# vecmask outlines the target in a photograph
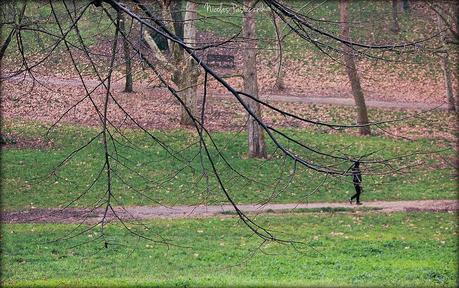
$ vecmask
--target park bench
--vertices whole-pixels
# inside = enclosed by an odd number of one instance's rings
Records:
[[[218,54],[207,54],[207,62],[206,60],[207,65],[208,65],[213,68],[226,68],[228,69],[235,68],[234,56],[232,55]]]

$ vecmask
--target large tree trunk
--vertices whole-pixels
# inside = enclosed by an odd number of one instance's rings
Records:
[[[245,8],[244,13],[243,34],[245,41],[246,49],[244,52],[244,92],[253,96],[254,97],[258,97],[258,92],[256,58],[257,49],[256,38],[256,15],[253,9],[252,9],[257,1],[255,0],[245,0],[244,3]],[[248,121],[247,125],[248,135],[248,156],[252,158],[266,158],[267,156],[264,138],[263,129],[252,116],[248,115]],[[261,111],[259,103],[247,98],[246,102],[249,108],[257,117],[261,118]]]
[[[197,116],[197,87],[200,70],[195,60],[183,54],[186,52],[180,48],[182,55],[181,62],[185,62],[183,66],[178,63],[177,64],[179,71],[177,71],[179,75],[177,84],[180,88],[180,95],[186,107],[181,106],[181,111],[180,124],[185,125],[193,125],[193,120],[188,111],[195,117]],[[184,41],[188,46],[195,47],[197,39],[196,38],[197,32],[196,28],[197,14],[197,4],[191,1],[187,1],[183,29],[183,35]]]
[[[176,37],[177,36],[182,40],[183,40],[185,27],[187,23],[184,19],[183,12],[182,14],[183,9],[182,5],[183,1],[181,0],[175,0],[171,2],[171,6],[170,11],[171,9],[171,17],[174,24],[174,29]],[[192,21],[195,21],[197,17],[195,16],[197,7],[195,2],[192,6],[189,6],[188,8],[189,2],[188,0],[187,3],[186,11],[191,11],[187,8],[193,9],[191,13],[194,13],[194,16],[190,19],[195,19]],[[195,23],[191,23],[192,26],[195,26]],[[185,17],[186,19],[186,14]]]
[[[132,69],[130,53],[129,44],[126,38],[127,37],[127,33],[125,27],[125,19],[124,15],[120,12],[118,12],[119,21],[120,29],[123,35],[122,38],[124,55],[125,67],[125,87],[124,92],[133,92],[133,86]]]
[[[200,73],[199,65],[176,43],[172,41],[167,42],[167,50],[161,48],[165,47],[164,43],[159,44],[150,34],[144,31],[144,39],[154,52],[154,55],[164,68],[168,69],[172,75],[171,79],[177,87],[177,93],[183,103],[180,106],[180,125],[194,125],[193,118],[197,117],[197,86]],[[182,1],[176,0],[176,1],[165,3],[161,7],[161,13],[164,23],[170,31],[174,31],[180,38],[184,38],[184,42],[191,47],[196,46],[196,34],[197,6],[196,2],[186,1],[186,11],[183,20],[178,20],[181,16]]]
[[[354,59],[354,52],[351,46],[343,43],[343,49],[344,53],[343,55],[347,73],[350,81],[355,102],[357,110],[357,123],[360,125],[365,125],[369,123],[368,117],[367,110],[364,97],[356,67]],[[340,13],[341,31],[341,35],[343,39],[350,40],[350,32],[348,16],[348,0],[340,0]],[[360,129],[360,135],[370,135],[371,133],[370,126],[361,126]]]
[[[392,22],[391,31],[395,33],[399,33],[400,32],[400,28],[398,20],[398,0],[392,0]]]
[[[440,34],[440,37],[444,52],[440,54],[441,61],[441,65],[443,73],[444,79],[445,88],[446,96],[448,103],[448,111],[456,111],[455,106],[455,102],[452,81],[452,77],[451,73],[449,57],[448,48],[445,41],[445,35],[444,28],[445,28],[439,15],[437,15],[437,27]]]

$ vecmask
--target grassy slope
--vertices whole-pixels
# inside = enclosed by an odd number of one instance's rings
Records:
[[[96,129],[71,126],[64,126],[50,136],[54,142],[54,148],[45,150],[19,149],[8,149],[3,151],[3,208],[9,210],[37,207],[53,207],[66,204],[85,190],[101,169],[103,156],[101,142],[97,140],[78,154],[59,171],[59,177],[46,177],[54,166],[95,134]],[[130,188],[118,179],[114,179],[114,193],[118,202],[127,205],[156,205],[155,201],[170,204],[194,204],[206,201],[210,203],[224,203],[223,193],[217,188],[215,179],[211,176],[209,192],[205,180],[201,177],[199,156],[190,162],[195,171],[170,157],[151,140],[137,132],[126,131],[129,138],[139,146],[139,151],[117,146],[118,152],[130,160],[125,160],[136,172],[128,170],[121,165],[114,165],[114,171],[130,184]],[[220,159],[217,164],[227,188],[239,203],[252,203],[262,201],[274,194],[278,194],[271,202],[332,201],[345,201],[354,192],[349,178],[328,178],[318,191],[311,193],[324,179],[322,175],[300,167],[289,186],[289,172],[293,166],[292,161],[285,161],[276,153],[270,161],[264,162],[245,158],[246,146],[244,134],[220,132],[213,134],[216,141],[233,167],[245,175],[262,181],[262,183],[242,179],[228,169]],[[450,199],[455,197],[455,188],[452,179],[452,169],[437,163],[438,155],[419,155],[427,164],[416,167],[408,173],[373,176],[364,175],[365,187],[364,200]],[[375,156],[389,158],[418,151],[431,151],[440,148],[434,140],[421,140],[410,142],[379,137],[359,137],[342,134],[327,134],[302,130],[292,130],[293,135],[322,151],[333,151],[337,149],[357,156],[371,151],[382,150]],[[159,138],[170,145],[185,159],[192,159],[198,150],[197,144],[185,149],[194,139],[188,132],[154,132]],[[43,136],[45,129],[43,125],[24,122],[10,122],[6,127],[6,131],[12,130],[19,135],[31,138]],[[87,206],[104,196],[106,184],[104,175],[96,184],[76,205]],[[308,160],[324,161],[309,153],[304,155]],[[409,159],[409,164],[415,163],[413,159]],[[342,168],[349,167],[346,162]],[[210,163],[204,163],[208,169]],[[142,174],[145,178],[140,177],[137,172]],[[324,163],[335,164],[329,161]]]
[[[121,245],[103,249],[103,242],[93,242],[74,248],[69,247],[96,237],[99,229],[67,241],[46,243],[70,232],[76,225],[3,225],[3,278],[7,284],[37,284],[56,285],[60,283],[112,285],[116,283],[179,285],[241,285],[246,284],[267,285],[333,285],[366,286],[371,285],[406,286],[413,287],[417,285],[427,286],[442,285],[453,286],[456,282],[457,230],[454,214],[446,213],[419,213],[369,214],[344,214],[326,213],[267,216],[258,216],[257,221],[279,231],[277,235],[306,242],[306,245],[297,245],[298,251],[286,246],[271,243],[264,246],[263,251],[275,255],[266,255],[257,250],[256,255],[249,254],[260,244],[260,240],[255,237],[234,218],[211,218],[188,220],[160,220],[146,222],[151,230],[141,232],[153,236],[157,232],[175,243],[192,247],[181,248],[158,245],[129,236],[119,225],[110,225],[107,231],[108,238]]]

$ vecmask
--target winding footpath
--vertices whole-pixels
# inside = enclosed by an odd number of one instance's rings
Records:
[[[355,106],[354,98],[334,97],[321,97],[307,96],[277,95],[271,94],[269,95],[261,95],[262,100],[281,102],[288,102],[310,104],[328,105],[349,106]],[[365,101],[367,106],[372,108],[395,109],[418,110],[424,111],[437,109],[446,110],[447,108],[447,103],[439,104],[430,104],[418,102],[405,102],[383,101],[367,99]],[[37,77],[36,79],[39,85],[62,85],[76,87],[82,87],[82,82],[78,79],[67,79],[55,77]],[[18,83],[22,81],[30,82],[34,81],[29,77],[19,77],[6,78],[4,81]],[[211,97],[215,99],[221,98],[226,99],[233,99],[234,95],[228,94],[212,93]],[[99,85],[100,85],[100,82],[95,80],[85,79],[85,83],[90,90]],[[124,81],[116,81],[111,85],[117,89],[122,90],[124,87]],[[136,83],[136,89],[147,89],[150,87],[144,83]]]

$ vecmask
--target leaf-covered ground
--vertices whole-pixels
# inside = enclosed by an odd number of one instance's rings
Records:
[[[67,112],[62,119],[63,123],[81,124],[91,126],[99,126],[99,120],[92,103],[87,96],[84,100],[85,94],[84,89],[72,80],[72,85],[59,84],[55,82],[44,81],[41,85],[26,81],[21,82],[13,81],[4,82],[2,86],[2,99],[1,108],[6,119],[13,119],[36,120],[50,124],[56,121]],[[397,138],[402,137],[413,139],[423,137],[449,140],[453,140],[454,120],[454,114],[441,110],[436,110],[425,112],[413,110],[407,110],[369,109],[370,121],[377,122],[400,120],[379,125],[374,127],[374,132],[378,135]],[[179,104],[165,89],[139,85],[134,93],[127,93],[121,92],[121,85],[116,85],[112,92],[117,101],[139,124],[148,129],[172,130],[182,128],[179,123]],[[208,129],[212,131],[239,131],[244,129],[246,118],[246,113],[235,99],[221,99],[213,92],[209,92],[210,99],[206,106],[206,124]],[[330,105],[308,105],[300,103],[271,102],[274,106],[310,120],[339,124],[354,124],[356,112],[353,107],[345,107]],[[302,127],[320,131],[335,132],[318,126],[305,123],[282,115],[265,107],[263,111],[263,118],[271,125],[283,127]],[[110,120],[125,127],[135,127],[134,122],[126,118],[126,114],[112,101],[109,106],[109,116]],[[105,93],[100,87],[92,94],[92,98],[101,110]],[[349,129],[345,133],[356,134],[356,129]],[[88,87],[94,87],[94,81],[89,83]]]

